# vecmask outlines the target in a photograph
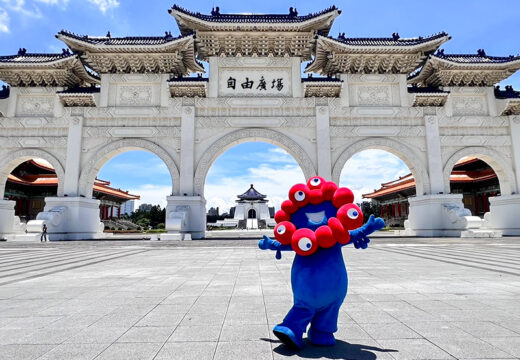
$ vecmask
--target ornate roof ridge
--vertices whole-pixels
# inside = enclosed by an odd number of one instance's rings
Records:
[[[520,98],[520,91],[518,91],[514,90],[512,86],[510,85],[505,86],[505,90],[500,90],[500,86],[498,85],[497,85],[494,90],[495,97],[498,99],[513,99]]]
[[[210,78],[198,76],[196,77],[188,77],[182,76],[184,77],[173,77],[168,80],[168,82],[208,82]]]
[[[109,32],[106,34],[110,36],[93,36],[76,34],[76,33],[65,30],[60,30],[56,36],[57,37],[60,35],[66,36],[95,45],[99,44],[103,44],[117,46],[128,45],[132,45],[131,41],[136,41],[136,44],[142,45],[146,45],[148,44],[139,41],[147,41],[145,40],[156,41],[154,42],[147,45],[155,45],[162,44],[174,41],[191,36],[194,32],[191,32],[185,35],[180,35],[176,37],[172,36],[170,32],[165,32],[165,36],[134,36],[116,37],[112,37]]]
[[[498,56],[493,56],[487,55],[483,49],[479,49],[476,54],[445,54],[444,49],[440,49],[434,54],[430,55],[431,58],[435,57],[441,59],[459,63],[504,63],[516,61],[520,61],[520,55]]]
[[[100,91],[100,87],[93,86],[87,87],[77,86],[73,86],[75,87],[70,87],[65,90],[61,91],[58,91],[57,94],[86,94],[99,93]]]
[[[367,46],[367,42],[369,46],[392,46],[396,45],[401,46],[405,46],[416,45],[424,43],[444,37],[449,36],[446,32],[443,31],[426,37],[421,36],[409,38],[403,38],[397,33],[393,33],[391,37],[355,37],[349,38],[345,36],[345,33],[340,33],[337,38],[329,36],[326,38],[333,40],[346,44],[350,45],[359,46]]]
[[[333,5],[321,11],[301,16],[298,13],[296,9],[290,8],[289,13],[287,14],[221,14],[219,7],[214,8],[209,15],[198,12],[192,12],[175,4],[167,11],[171,14],[174,11],[178,11],[190,16],[203,20],[213,22],[274,22],[269,20],[280,20],[280,22],[303,22],[310,19],[315,18],[330,12],[335,11],[342,12],[334,5]]]
[[[309,76],[306,78],[302,78],[301,81],[302,83],[309,82],[342,82],[344,81],[339,78],[335,77],[313,76]]]
[[[433,93],[444,94],[448,94],[451,92],[443,90],[437,87],[431,86],[414,86],[415,84],[411,86],[408,86],[408,93]]]
[[[12,55],[0,56],[0,62],[7,63],[38,63],[51,62],[77,56],[77,53],[72,52],[68,51],[64,51],[61,53],[27,53],[24,48],[19,50],[18,54]],[[30,61],[31,58],[44,58],[37,61]]]

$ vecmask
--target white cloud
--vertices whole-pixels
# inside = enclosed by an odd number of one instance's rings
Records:
[[[0,8],[0,33],[5,32],[3,33],[7,33],[9,32],[9,28],[10,20],[9,16],[6,10],[2,8]]]
[[[148,184],[144,184],[136,188],[130,189],[129,193],[136,195],[140,195],[140,200],[135,200],[135,208],[137,209],[140,204],[146,203],[154,205],[161,205],[162,208],[166,207],[167,204],[166,197],[170,195],[172,191],[172,186],[161,186]]]
[[[120,5],[119,1],[115,0],[87,0],[92,4],[96,5],[103,14],[106,13],[107,10],[111,9],[116,8]]]
[[[410,173],[410,171],[404,162],[394,155],[388,152],[381,150],[365,150],[355,155],[347,161],[342,171],[340,178],[340,185],[351,189],[354,193],[356,202],[363,202],[362,194],[373,192],[376,189],[380,188],[382,183],[388,182]]]
[[[0,0],[5,6],[8,9],[12,11],[17,12],[25,16],[35,18],[41,18],[42,15],[38,7],[34,4],[28,5],[25,0]]]

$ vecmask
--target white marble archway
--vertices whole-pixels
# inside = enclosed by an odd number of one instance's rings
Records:
[[[468,147],[459,150],[452,154],[445,163],[443,170],[443,174],[445,189],[445,193],[451,193],[450,182],[450,176],[456,163],[463,158],[469,156],[476,157],[486,162],[496,173],[499,181],[500,189],[502,195],[509,195],[515,192],[515,176],[512,170],[512,165],[507,162],[497,151],[484,147]]]
[[[26,161],[37,158],[43,159],[49,162],[55,170],[58,180],[57,196],[63,196],[63,189],[65,174],[64,168],[60,161],[55,156],[48,152],[40,149],[22,149],[7,154],[2,160],[2,166],[0,170],[0,200],[3,199],[5,192],[5,188],[8,176],[17,166]]]
[[[143,150],[148,151],[158,156],[166,165],[170,173],[172,181],[172,194],[177,194],[179,190],[179,179],[180,179],[178,167],[171,155],[163,148],[157,144],[148,140],[128,138],[112,142],[92,154],[89,161],[82,167],[79,182],[79,189],[80,195],[87,197],[91,197],[94,183],[96,177],[103,165],[109,160],[115,156],[124,152],[134,150]]]
[[[304,150],[304,149],[293,140],[287,136],[277,131],[266,129],[255,128],[249,129],[238,130],[223,136],[214,142],[204,153],[197,164],[194,179],[194,193],[203,195],[204,191],[204,186],[207,174],[214,161],[228,149],[238,144],[250,141],[260,141],[267,142],[280,147],[287,151],[296,161],[299,165],[306,179],[316,175],[316,169],[310,157]]]
[[[374,138],[367,138],[356,142],[349,146],[343,151],[334,164],[332,174],[332,180],[339,184],[341,173],[347,161],[358,152],[370,149],[378,149],[387,151],[393,154],[402,160],[409,168],[415,180],[416,186],[416,194],[421,195],[430,191],[430,183],[428,173],[423,161],[421,161],[422,156],[419,152],[410,147],[390,138],[383,138],[378,137]]]

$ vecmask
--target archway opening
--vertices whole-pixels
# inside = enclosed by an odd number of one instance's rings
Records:
[[[168,168],[161,158],[151,152],[142,150],[128,150],[123,152],[119,152],[103,164],[94,181],[92,192],[92,197],[100,201],[99,214],[107,232],[132,232],[149,231],[160,232],[165,230],[165,217],[166,197],[172,194],[172,179]]]
[[[274,214],[280,207],[282,202],[287,199],[288,191],[293,184],[305,182],[305,177],[299,165],[293,157],[282,148],[267,142],[247,141],[231,147],[222,153],[213,163],[206,176],[204,187],[204,196],[206,200],[207,220],[207,226],[209,230],[217,228],[240,229],[264,229],[275,225]]]
[[[407,218],[409,213],[408,197],[416,196],[416,185],[414,177],[409,168],[401,158],[387,151],[378,149],[368,149],[357,153],[347,160],[341,172],[339,184],[352,190],[355,196],[355,201],[361,208],[364,214],[365,222],[371,214],[384,218],[387,227],[395,229],[404,228],[404,222]]]
[[[489,212],[489,198],[501,195],[499,178],[494,170],[487,162],[476,156],[465,156],[456,162],[452,169],[449,180],[451,194],[462,194],[462,200],[465,208],[471,211],[471,215],[483,217],[486,212]]]
[[[15,202],[15,216],[19,217],[21,222],[25,223],[36,218],[38,214],[44,210],[46,197],[52,197],[57,196],[59,181],[55,169],[50,163],[43,159],[39,158],[34,158],[22,162],[13,169],[8,176],[5,184],[4,197],[5,200],[10,200]]]

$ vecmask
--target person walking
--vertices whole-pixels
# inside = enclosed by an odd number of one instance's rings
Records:
[[[47,234],[47,226],[44,222],[42,229],[42,232],[40,241],[42,242],[44,241],[48,241]]]

